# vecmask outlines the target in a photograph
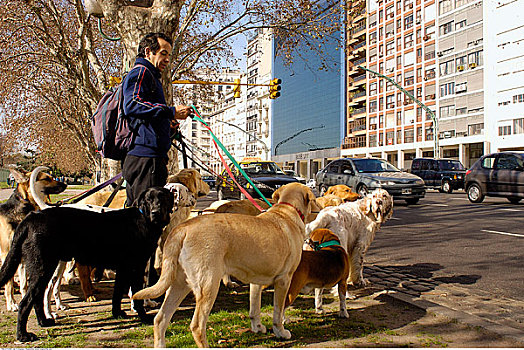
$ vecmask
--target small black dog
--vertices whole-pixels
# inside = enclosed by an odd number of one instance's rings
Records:
[[[73,258],[79,263],[92,266],[102,266],[116,270],[116,275],[112,303],[112,313],[115,318],[127,317],[121,306],[122,297],[130,288],[134,294],[142,288],[143,278],[147,261],[156,248],[162,230],[169,222],[174,202],[174,195],[167,189],[155,187],[143,192],[138,198],[136,207],[102,213],[68,207],[49,208],[29,215],[18,226],[13,238],[12,247],[0,271],[0,287],[4,285],[14,274],[22,259],[25,261],[28,277],[28,292],[19,304],[17,327],[17,340],[24,342],[36,340],[38,336],[27,332],[27,320],[33,305],[39,325],[43,327],[54,325],[54,320],[45,318],[43,306],[44,293],[59,261],[68,261]],[[153,317],[146,314],[142,303],[136,303],[135,307],[142,322],[151,324]]]

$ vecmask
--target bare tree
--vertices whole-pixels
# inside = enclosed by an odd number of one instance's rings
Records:
[[[173,38],[172,66],[164,71],[163,83],[168,104],[173,102],[172,80],[191,75],[196,67],[221,67],[224,61],[234,62],[234,57],[229,41],[236,36],[260,28],[272,28],[278,35],[284,56],[290,61],[293,57],[293,49],[300,43],[310,43],[311,49],[321,50],[316,42],[337,31],[340,22],[335,14],[341,10],[340,3],[333,0],[254,0],[233,1],[227,0],[137,0],[133,2],[126,0],[87,0],[101,11],[102,21],[86,13],[81,0],[0,0],[0,97],[0,104],[7,122],[7,138],[25,147],[33,147],[46,154],[45,159],[56,164],[67,162],[67,153],[75,153],[68,165],[72,169],[88,165],[92,170],[99,166],[100,159],[95,152],[89,122],[98,101],[107,88],[110,75],[119,75],[132,67],[140,38],[150,32],[163,32]],[[97,32],[99,24],[106,36],[121,39],[117,41],[107,40]]]

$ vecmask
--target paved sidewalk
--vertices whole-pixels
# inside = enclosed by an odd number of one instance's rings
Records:
[[[460,284],[468,284],[468,281],[461,281],[459,276],[452,278],[434,278],[429,275],[421,276],[403,270],[404,267],[369,265],[364,267],[364,275],[373,285],[372,290],[385,290],[390,296],[433,313],[451,318],[474,327],[479,327],[524,344],[524,302],[520,301],[494,297],[485,292],[461,287]]]

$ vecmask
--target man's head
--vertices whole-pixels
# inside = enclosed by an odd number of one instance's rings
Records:
[[[168,36],[163,33],[149,33],[140,41],[138,51],[137,57],[142,57],[146,59],[151,62],[154,66],[162,72],[168,65],[170,59],[170,55],[172,51],[172,40]]]

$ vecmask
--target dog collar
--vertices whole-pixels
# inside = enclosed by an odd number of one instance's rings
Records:
[[[302,221],[305,222],[305,217],[303,213],[297,208],[293,205],[287,202],[280,202],[276,204],[282,204],[290,206],[296,210],[296,211],[299,215]]]
[[[318,245],[316,249],[316,250],[320,250],[321,249],[329,246],[340,245],[340,242],[336,240],[331,240],[326,242],[325,242]]]

